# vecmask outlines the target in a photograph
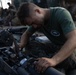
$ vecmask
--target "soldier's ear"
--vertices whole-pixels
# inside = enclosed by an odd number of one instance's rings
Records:
[[[38,9],[35,9],[35,12],[40,14],[42,12]]]

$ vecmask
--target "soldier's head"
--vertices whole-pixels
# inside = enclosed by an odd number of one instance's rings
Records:
[[[10,2],[6,3],[10,6]]]
[[[29,3],[25,2],[26,3],[21,4],[21,6],[20,6],[18,11],[17,14],[18,17],[21,23],[25,25],[25,24],[28,25],[36,25],[41,26],[39,25],[43,24],[44,18],[44,9],[39,7],[33,3]]]

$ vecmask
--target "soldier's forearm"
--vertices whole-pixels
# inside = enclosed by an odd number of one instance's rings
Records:
[[[75,37],[74,37],[70,39],[66,41],[66,42],[62,47],[58,53],[54,56],[51,58],[55,60],[56,64],[58,64],[63,61],[71,55],[75,49],[76,45],[76,41],[75,43],[76,39]]]

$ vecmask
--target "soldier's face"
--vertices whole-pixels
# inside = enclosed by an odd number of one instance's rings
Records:
[[[41,27],[42,26],[44,21],[44,17],[42,13],[36,11],[32,13],[31,12],[30,16],[25,19],[25,23],[28,25],[31,25],[35,27]]]

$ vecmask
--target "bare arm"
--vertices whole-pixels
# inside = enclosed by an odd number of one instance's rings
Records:
[[[61,62],[71,55],[75,49],[76,47],[76,30],[74,30],[72,31],[66,35],[67,39],[67,40],[58,53],[54,56],[51,58],[55,61],[55,65],[59,64]]]
[[[22,48],[25,47],[25,46],[27,43],[31,35],[32,35],[31,32],[30,32],[26,30],[22,35],[21,38],[19,45],[21,49]]]
[[[67,39],[67,41],[65,43],[56,55],[55,54],[52,58],[48,58],[44,57],[40,58],[39,59],[36,63],[36,67],[39,72],[42,72],[46,70],[49,66],[52,67],[56,66],[58,64],[63,61],[67,58],[72,54],[76,47],[76,30],[74,30],[72,31],[66,35]]]

